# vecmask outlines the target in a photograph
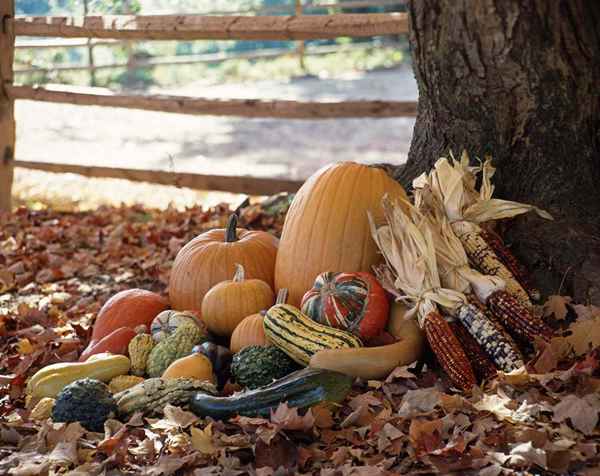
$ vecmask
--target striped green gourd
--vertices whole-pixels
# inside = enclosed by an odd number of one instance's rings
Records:
[[[286,304],[276,304],[267,311],[263,321],[265,336],[268,341],[278,347],[299,364],[307,366],[311,358],[316,352],[327,349],[352,348],[363,347],[359,338],[348,332],[317,323],[305,315],[296,307]]]

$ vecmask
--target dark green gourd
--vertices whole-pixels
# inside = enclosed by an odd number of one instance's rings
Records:
[[[352,386],[353,378],[334,371],[307,368],[292,373],[270,384],[257,389],[238,393],[228,397],[215,397],[202,393],[195,393],[190,403],[190,409],[197,415],[202,417],[209,416],[215,419],[227,419],[235,415],[268,417],[271,411],[276,409],[280,403],[286,402],[289,407],[306,408],[324,401],[335,402],[341,402],[349,392]]]

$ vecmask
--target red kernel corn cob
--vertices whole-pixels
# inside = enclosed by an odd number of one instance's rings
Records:
[[[498,257],[511,272],[517,280],[527,292],[533,301],[538,301],[540,298],[540,291],[534,288],[531,282],[530,275],[522,264],[514,255],[508,247],[504,243],[501,238],[492,232],[482,230],[481,236],[494,251]]]
[[[459,341],[453,332],[448,322],[438,312],[430,312],[426,317],[424,323],[424,330],[430,346],[435,354],[442,367],[447,374],[454,385],[464,391],[470,391],[476,383],[475,375],[466,354]]]
[[[498,290],[492,293],[487,299],[486,303],[493,316],[502,324],[513,337],[525,343],[529,344],[533,343],[535,337],[541,337],[546,340],[550,340],[553,333],[552,329],[539,317],[535,315],[527,308],[520,303],[514,296],[507,292]]]
[[[465,351],[470,361],[478,382],[484,381],[494,377],[497,373],[497,368],[464,326],[459,321],[455,321],[450,323],[451,328]]]
[[[527,293],[511,272],[498,257],[482,236],[480,227],[475,227],[470,226],[461,228],[461,222],[454,222],[453,228],[457,236],[460,240],[469,259],[473,266],[482,273],[488,275],[497,276],[503,279],[506,284],[506,290],[513,295],[527,308],[531,308],[532,304]]]

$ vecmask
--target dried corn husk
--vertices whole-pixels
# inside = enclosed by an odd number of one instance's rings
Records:
[[[377,228],[370,214],[369,217],[372,236],[384,256],[386,264],[385,268],[380,267],[375,270],[381,282],[400,300],[408,304],[409,310],[406,314],[407,318],[416,316],[421,327],[423,326],[425,317],[431,312],[435,312],[438,304],[447,309],[455,309],[468,300],[461,292],[441,287],[432,232],[428,221],[414,206],[407,202],[393,204],[388,197],[383,197],[382,204],[387,225]]]
[[[413,187],[420,190],[427,185],[442,205],[450,223],[462,220],[478,224],[492,220],[512,217],[532,211],[536,213],[543,218],[552,220],[552,216],[545,211],[535,206],[512,201],[492,198],[494,187],[490,181],[496,171],[491,162],[489,156],[480,167],[472,168],[468,166],[468,157],[465,152],[460,162],[452,158],[440,158],[436,163],[433,170],[418,177],[413,182]],[[482,171],[482,185],[478,194],[475,188],[475,171]]]

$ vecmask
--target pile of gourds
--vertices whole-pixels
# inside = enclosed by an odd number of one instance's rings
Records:
[[[280,241],[267,232],[238,229],[236,215],[231,216],[227,228],[210,230],[193,239],[179,251],[172,268],[168,292],[169,300],[149,291],[134,289],[120,292],[107,301],[96,318],[90,342],[78,362],[54,364],[40,370],[30,379],[27,389],[35,406],[31,417],[46,418],[55,398],[53,417],[60,418],[74,401],[93,407],[94,399],[88,396],[105,384],[115,403],[102,406],[107,409],[102,417],[161,411],[166,403],[188,404],[198,415],[224,418],[234,414],[266,414],[283,401],[302,408],[324,400],[340,401],[345,397],[354,378],[383,379],[396,367],[418,360],[423,347],[423,335],[415,321],[404,319],[405,307],[392,301],[371,272],[383,260],[370,234],[368,211],[377,226],[384,222],[381,198],[406,199],[406,192],[383,169],[345,162],[327,166],[308,179],[295,197],[287,215]],[[218,396],[217,388],[222,388],[232,370],[236,381],[248,390],[228,397]],[[249,369],[248,363],[279,361],[272,375],[270,367]],[[98,429],[98,415],[88,426]]]

